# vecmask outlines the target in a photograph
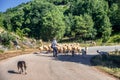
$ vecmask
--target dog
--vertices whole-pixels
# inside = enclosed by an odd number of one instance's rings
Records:
[[[24,74],[27,74],[26,69],[27,68],[26,63],[25,61],[18,61],[17,64],[18,71],[20,74],[24,72],[26,73]]]
[[[101,51],[97,50],[97,54],[98,52],[101,58],[104,56],[107,58],[109,57],[109,53],[104,51]]]

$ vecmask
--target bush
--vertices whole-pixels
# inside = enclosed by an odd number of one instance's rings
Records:
[[[1,50],[0,48],[0,53],[3,53],[4,51],[5,50]]]
[[[115,35],[111,37],[108,41],[109,42],[116,42],[120,43],[120,38],[119,34],[117,35]]]
[[[0,42],[2,45],[9,46],[10,45],[10,41],[14,40],[16,38],[8,32],[2,32],[0,35]]]

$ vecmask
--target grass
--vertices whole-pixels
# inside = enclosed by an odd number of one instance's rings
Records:
[[[0,54],[4,52],[5,51],[0,49]]]
[[[111,36],[107,42],[109,43],[110,42],[115,42],[113,43],[117,42],[120,43],[120,35],[119,37],[120,33],[116,34],[115,34]]]
[[[114,76],[119,79],[120,79],[120,51],[114,51],[116,52],[111,52],[109,56],[108,57],[104,56],[102,58],[98,55],[94,56],[91,60],[92,65],[93,65],[102,70]]]

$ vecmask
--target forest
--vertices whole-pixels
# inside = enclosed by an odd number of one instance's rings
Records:
[[[0,27],[8,32],[7,34],[9,34],[11,32],[16,34],[22,38],[23,37],[27,37],[37,39],[41,39],[44,41],[51,41],[54,37],[58,39],[59,41],[63,39],[64,38],[72,39],[80,41],[85,40],[94,40],[101,39],[103,43],[104,42],[107,42],[108,40],[111,42],[120,42],[120,0],[32,0],[32,1],[25,3],[23,3],[16,7],[8,9],[6,12],[0,12]],[[5,33],[1,33],[0,35],[0,39],[1,38],[5,37]],[[111,40],[111,36],[115,36],[112,38]]]

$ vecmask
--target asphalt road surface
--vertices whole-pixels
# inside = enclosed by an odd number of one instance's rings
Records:
[[[81,54],[73,56],[72,58],[71,54],[67,55],[63,54],[59,54],[57,58],[52,57],[52,54],[34,53],[18,56],[7,59],[0,62],[0,80],[118,80],[109,75],[100,71],[95,68],[90,63],[90,58],[98,53],[96,53],[96,50],[105,51],[112,51],[116,49],[120,49],[120,46],[98,46],[96,47],[90,47],[88,48],[88,52],[86,56],[84,58]],[[26,61],[27,65],[27,74],[18,74],[17,66],[17,62],[20,60],[22,60]]]

